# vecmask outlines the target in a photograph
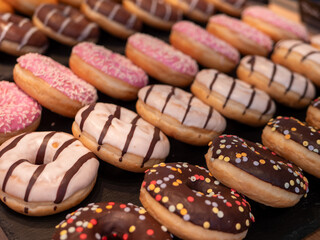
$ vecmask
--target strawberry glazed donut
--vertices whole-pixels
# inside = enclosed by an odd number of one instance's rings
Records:
[[[82,145],[80,141],[76,140],[72,135],[61,132],[34,132],[22,134],[10,139],[1,145],[0,150],[0,182],[1,186],[0,195],[1,201],[9,207],[22,214],[33,216],[42,216],[54,214],[70,208],[80,203],[91,191],[95,184],[99,163],[94,154]]]
[[[79,78],[68,68],[55,61],[49,57],[34,53],[29,53],[18,58],[17,63],[14,68],[13,73],[14,80],[18,86],[22,89],[29,95],[34,98],[43,106],[51,110],[52,111],[67,117],[74,117],[78,110],[85,105],[91,104],[97,100],[97,92],[95,88],[83,80]]]
[[[166,240],[170,240],[172,239],[171,235],[167,232],[167,228],[161,225],[147,213],[143,207],[139,207],[130,203],[124,204],[112,202],[103,202],[99,203],[91,203],[84,207],[80,208],[74,212],[66,216],[66,219],[56,226],[56,230],[52,238],[53,240],[84,239],[128,239],[151,240],[157,239]],[[82,231],[73,231],[73,229],[79,229],[80,226]]]
[[[148,84],[148,77],[142,69],[136,66],[128,59],[120,54],[114,53],[108,49],[107,49],[102,46],[98,46],[92,43],[84,42],[73,47],[71,56],[69,60],[69,65],[73,72],[81,78],[88,82],[104,93],[114,98],[125,100],[132,100],[137,98],[138,90]]]
[[[146,172],[140,191],[140,200],[150,215],[163,225],[167,227],[170,232],[182,239],[207,240],[217,239],[232,240],[239,240],[245,238],[249,227],[254,220],[251,210],[250,204],[239,194],[234,190],[224,186],[209,173],[209,171],[201,167],[179,162],[180,163],[162,163],[155,166]]]
[[[37,128],[40,123],[41,115],[41,106],[37,102],[22,91],[13,83],[6,81],[0,81],[0,141],[0,145],[5,141],[12,137],[20,134],[24,132],[32,132]]]

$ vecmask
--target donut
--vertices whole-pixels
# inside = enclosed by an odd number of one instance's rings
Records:
[[[274,101],[264,92],[242,81],[235,79],[213,69],[204,69],[198,73],[191,87],[191,92],[197,97],[205,103],[213,107],[223,115],[228,118],[233,119],[242,123],[253,126],[261,126],[265,125],[275,112],[276,108]]]
[[[320,49],[320,34],[318,34],[313,36],[312,36],[310,40],[312,46],[318,49]]]
[[[65,4],[70,5],[74,7],[79,8],[81,4],[83,1],[84,0],[58,0],[58,2]]]
[[[269,36],[254,28],[242,21],[224,14],[218,14],[211,17],[210,18],[206,28],[208,32],[209,32],[221,39],[225,41],[240,51],[244,55],[249,55],[247,54],[266,56],[271,51],[273,46],[273,42]]]
[[[38,101],[43,106],[54,112],[67,117],[74,117],[78,110],[85,105],[91,104],[97,100],[97,93],[95,88],[78,77],[68,68],[48,57],[35,53],[28,53],[18,58],[13,70],[13,76],[14,80],[19,87],[29,95]]]
[[[284,17],[277,14],[266,7],[262,6],[251,6],[244,9],[242,13],[242,20],[248,24],[254,27],[268,35],[276,42],[283,39],[299,39],[305,41],[309,41],[309,36],[306,27],[298,22],[292,21]]]
[[[0,141],[0,145],[4,142],[12,137],[20,134],[26,132],[31,132],[35,130],[39,126],[41,117],[41,106],[37,102],[22,91],[18,88],[16,84],[11,82],[5,81],[0,81]]]
[[[142,119],[135,113],[125,108],[113,104],[101,103],[97,103],[86,106],[79,110],[75,118],[72,128],[73,135],[77,138],[87,147],[92,151],[101,159],[113,165],[122,169],[134,172],[143,172],[157,163],[163,162],[169,153],[170,146],[167,137],[157,128]]]
[[[0,196],[1,201],[16,212],[26,215],[33,216],[42,216],[54,214],[70,208],[80,203],[91,191],[95,184],[99,163],[94,154],[82,145],[80,141],[76,140],[72,135],[61,132],[33,132],[19,135],[8,140],[0,146],[0,181],[1,185]]]
[[[174,23],[182,19],[182,12],[178,9],[175,8],[168,4],[163,1],[153,0],[123,0],[123,5],[127,10],[133,14],[138,16],[144,23],[153,27],[158,28],[162,30],[170,30],[170,29]]]
[[[315,48],[310,45],[297,40],[282,40],[277,43],[272,54],[271,59],[276,63],[278,63],[290,69],[295,72],[297,72],[305,76],[318,86],[320,86],[320,49]]]
[[[149,85],[138,91],[138,100],[136,104],[137,111],[140,116],[152,124],[158,127],[166,134],[180,141],[194,145],[205,145],[209,143],[213,137],[217,136],[225,130],[226,126],[226,121],[220,114],[211,107],[205,104],[193,95],[181,89],[172,86],[164,85]]]
[[[185,87],[191,84],[198,70],[198,66],[195,60],[176,49],[159,39],[146,34],[136,33],[128,38],[125,50],[126,56],[135,64],[148,73],[148,74],[161,82],[180,87]]]
[[[44,53],[48,46],[48,41],[46,36],[39,30],[34,26],[30,20],[11,13],[0,13],[0,50],[9,54],[18,56],[29,52],[33,52]]]
[[[8,3],[4,0],[0,0],[0,13],[13,13],[14,11],[13,7]]]
[[[209,68],[213,68],[225,72],[229,72],[235,68],[239,61],[239,52],[229,44],[215,37],[199,26],[191,22],[187,21],[181,21],[173,25],[169,39],[171,44],[176,48],[195,59],[202,65]]]
[[[32,19],[34,24],[49,37],[63,44],[71,46],[83,41],[88,41],[97,42],[99,35],[99,28],[97,24],[92,22],[88,21],[85,17],[80,11],[73,7],[61,4],[42,4],[37,8],[35,13]]]
[[[320,133],[314,128],[303,123],[297,119],[290,117],[285,117],[279,116],[276,118],[270,120],[263,130],[262,137],[262,141],[264,145],[268,147],[279,155],[288,160],[294,163],[305,171],[319,178],[320,178],[320,159],[319,154],[320,146]]]
[[[142,22],[136,15],[132,14],[128,11],[120,4],[113,2],[109,0],[84,0],[81,5],[81,10],[86,16],[86,17],[95,22],[103,29],[109,33],[115,36],[122,38],[126,38],[136,32],[140,31],[142,27]]]
[[[201,167],[179,162],[179,163],[158,164],[146,172],[140,191],[140,201],[148,212],[152,216],[163,225],[167,227],[170,232],[182,239],[195,239],[199,240],[220,239],[230,240],[243,239],[246,235],[249,227],[254,220],[251,210],[250,204],[239,194],[235,190],[227,188],[214,178],[206,169]]]
[[[101,46],[99,46],[89,42],[82,42],[73,47],[70,59],[69,60],[69,65],[72,71],[81,78],[88,82],[104,93],[114,98],[125,100],[132,100],[137,98],[138,90],[148,84],[148,77],[142,69],[134,65],[130,60],[119,54],[113,52]]]
[[[255,143],[232,135],[223,135],[213,139],[206,156],[206,160],[207,166],[212,175],[223,184],[238,191],[250,199],[268,206],[280,208],[293,206],[298,203],[301,198],[307,194],[308,190],[308,180],[303,174],[301,169],[277,155],[269,149],[259,143]]]
[[[237,69],[237,74],[238,78],[264,91],[277,101],[287,106],[295,108],[302,108],[307,106],[315,96],[316,91],[312,82],[305,77],[297,73],[292,72],[288,69],[278,64],[273,63],[271,60],[260,56],[254,56],[246,56],[242,58]]]
[[[246,3],[246,0],[208,0],[208,2],[210,2],[220,11],[232,16],[239,17],[241,14]]]
[[[318,129],[320,129],[320,97],[318,97],[312,101],[307,110],[306,117],[306,122],[310,125]]]
[[[6,1],[16,10],[26,15],[31,16],[33,15],[37,7],[41,5],[42,4],[57,4],[57,0],[4,0]]]

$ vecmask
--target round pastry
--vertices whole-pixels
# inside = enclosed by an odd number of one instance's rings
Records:
[[[308,182],[307,178],[303,176],[301,169],[282,158],[267,148],[258,143],[254,143],[240,138],[236,136],[223,135],[213,140],[206,155],[206,160],[207,166],[212,175],[222,183],[227,186],[234,189],[255,201],[259,202],[268,206],[277,207],[290,207],[295,205],[308,191]]]
[[[79,8],[81,4],[83,1],[84,0],[58,0],[58,2],[65,4],[67,4],[77,8]]]
[[[88,82],[104,93],[114,98],[125,100],[132,100],[137,98],[138,90],[148,84],[148,77],[143,70],[133,64],[130,60],[119,54],[113,52],[107,49],[102,46],[98,46],[92,43],[86,42],[82,42],[73,47],[71,56],[69,60],[69,65],[73,72],[81,78]]]
[[[142,26],[142,20],[138,19],[136,15],[132,14],[125,9],[121,4],[107,0],[84,0],[81,5],[81,11],[91,20],[95,22],[103,29],[109,33],[118,37],[122,38],[126,38],[136,32],[141,30]]]
[[[10,4],[5,1],[7,0],[0,0],[0,13],[12,13],[14,12],[13,8]]]
[[[310,45],[297,40],[282,40],[277,43],[274,49],[273,53],[271,57],[273,61],[282,65],[290,69],[295,72],[297,72],[306,76],[318,86],[320,86],[320,49],[315,48]]]
[[[4,0],[6,1],[15,9],[20,12],[27,15],[32,16],[34,13],[37,7],[42,4],[57,4],[57,0]]]
[[[157,128],[142,119],[135,113],[129,110],[116,105],[103,103],[96,103],[82,108],[76,115],[72,128],[73,135],[77,138],[87,147],[92,151],[101,159],[111,164],[123,169],[134,172],[143,172],[157,163],[163,162],[169,153],[170,146],[167,137]]]
[[[312,82],[305,77],[297,73],[292,72],[286,68],[278,64],[273,63],[272,61],[266,58],[258,56],[246,56],[241,60],[237,70],[237,74],[238,78],[264,91],[277,101],[285,105],[295,108],[302,108],[307,106],[315,96],[316,91]]]
[[[34,52],[43,53],[47,49],[48,45],[48,41],[46,36],[39,30],[35,27],[29,19],[21,17],[17,15],[9,13],[0,13],[0,50],[9,54],[18,56],[30,52]]]
[[[228,43],[239,50],[242,54],[246,55],[249,54],[265,56],[271,51],[273,46],[273,42],[269,36],[263,33],[240,20],[228,16],[223,14],[219,14],[213,16],[210,18],[206,28],[209,32]]]
[[[306,122],[310,125],[318,129],[320,129],[320,97],[319,97],[312,101],[312,102],[309,106],[307,110],[306,118]]]
[[[68,68],[48,57],[34,53],[29,53],[18,58],[13,71],[13,77],[18,86],[22,89],[29,95],[38,101],[43,106],[51,110],[52,111],[67,117],[74,117],[77,112],[82,106],[90,104],[97,100],[97,93],[95,88],[78,77]]]
[[[139,115],[152,124],[158,127],[166,134],[180,141],[195,145],[207,145],[213,137],[217,136],[225,130],[226,122],[224,118],[215,110],[202,102],[193,95],[178,88],[166,85],[149,85],[138,91],[138,100],[136,104],[136,108]]]
[[[242,20],[248,24],[258,29],[271,37],[274,41],[278,41],[284,39],[300,39],[305,41],[309,41],[309,36],[306,27],[301,24],[297,22],[294,22],[288,19],[277,14],[266,7],[262,6],[250,6],[245,9],[242,13]]]
[[[199,240],[220,239],[230,240],[243,239],[246,235],[249,227],[254,220],[249,203],[239,194],[235,190],[227,188],[217,180],[213,178],[209,171],[201,167],[190,165],[187,163],[172,163],[166,164],[162,163],[155,166],[146,172],[140,191],[140,201],[149,213],[159,222],[168,228],[170,232],[182,239],[195,239]]]
[[[13,83],[6,81],[0,81],[0,141],[0,145],[5,141],[12,137],[20,134],[24,132],[32,132],[39,126],[41,117],[41,106],[37,102],[22,91]]]
[[[126,204],[111,202],[102,202],[100,203],[91,203],[84,207],[82,207],[72,213],[67,215],[65,220],[64,220],[58,225],[52,238],[53,240],[82,239],[132,239],[149,240],[154,239],[171,240],[172,238],[165,227],[161,225],[149,215],[143,207],[139,207],[130,203]]]
[[[135,64],[143,69],[151,76],[162,82],[172,85],[182,87],[188,86],[193,81],[194,77],[198,71],[198,65],[193,59],[161,40],[146,34],[136,33],[128,38],[125,51],[127,57]]]
[[[81,12],[75,8],[66,5],[60,4],[57,5],[53,4],[43,4],[37,8],[35,13],[32,19],[34,24],[49,37],[63,44],[72,46],[80,42],[84,41],[88,41],[97,42],[99,35],[99,28],[96,23],[89,22]]]
[[[202,65],[209,68],[213,68],[223,72],[229,72],[235,68],[239,61],[239,52],[229,44],[215,37],[199,26],[191,22],[187,21],[181,21],[173,25],[170,36],[170,43],[176,48],[195,59]]]
[[[98,169],[99,163],[94,154],[82,145],[80,141],[76,140],[72,135],[61,132],[33,132],[20,135],[10,139],[1,145],[0,150],[0,180],[1,184],[0,197],[2,202],[19,213],[31,216],[42,216],[54,214],[70,208],[80,203],[91,191],[95,183]]]
[[[267,123],[270,118],[272,117],[275,112],[276,108],[274,101],[264,92],[251,86],[251,85],[239,80],[228,76],[213,69],[205,69],[198,73],[191,87],[192,93],[205,103],[213,107],[223,115],[227,117],[248,125],[255,126],[261,126]]]
[[[317,130],[312,127],[307,125],[292,117],[282,117],[280,116],[274,119],[271,119],[265,127],[262,134],[262,141],[264,145],[270,148],[270,149],[286,159],[293,162],[300,167],[305,171],[319,178],[320,178],[320,156],[319,158],[320,150],[320,134]]]
[[[163,1],[153,0],[124,0],[123,5],[127,10],[133,14],[138,16],[143,22],[153,27],[158,28],[164,30],[170,30],[170,29],[174,23],[182,19],[182,12],[168,4]]]
[[[213,3],[216,8],[220,11],[232,16],[238,17],[241,15],[241,11],[242,12],[246,2],[246,0],[207,0],[212,3]]]
[[[318,34],[313,36],[312,36],[310,40],[312,46],[318,49],[320,49],[320,34]]]

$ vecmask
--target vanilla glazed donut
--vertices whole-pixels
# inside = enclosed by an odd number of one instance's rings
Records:
[[[312,46],[301,41],[295,40],[282,40],[277,43],[272,54],[271,59],[275,62],[280,64],[290,69],[295,72],[297,72],[305,76],[315,83],[319,88],[320,84],[320,50]]]
[[[80,42],[85,41],[97,42],[99,35],[99,28],[97,24],[92,22],[88,21],[82,13],[77,9],[70,6],[65,5],[61,4],[43,4],[38,7],[32,19],[34,24],[49,37],[63,44],[67,45],[72,46]]]
[[[21,17],[17,15],[9,13],[0,13],[0,50],[9,54],[18,56],[29,52],[33,52],[44,53],[48,46],[48,41],[46,36],[39,30],[35,27],[29,19]]]
[[[208,0],[208,2],[213,3],[216,8],[220,11],[232,16],[239,17],[241,14],[246,3],[246,0]]]
[[[158,28],[162,30],[170,30],[170,29],[174,23],[182,19],[182,11],[173,7],[169,4],[168,4],[163,1],[153,0],[123,0],[123,5],[127,10],[133,14],[137,15],[144,23],[153,27]]]
[[[284,117],[280,116],[270,120],[263,130],[262,137],[262,141],[264,145],[270,148],[270,149],[286,159],[293,162],[300,167],[305,171],[319,178],[320,178],[320,145],[320,133],[314,128],[303,123],[297,119],[290,117]]]
[[[6,0],[0,0],[0,13],[13,13],[14,11],[13,7],[8,3],[7,4]]]
[[[241,59],[240,63],[237,69],[237,74],[238,78],[264,91],[277,101],[287,106],[295,108],[302,108],[307,106],[315,96],[316,91],[312,82],[305,77],[297,73],[292,72],[288,69],[278,64],[273,63],[271,60],[260,56],[246,56]]]
[[[29,95],[38,101],[43,106],[54,112],[67,117],[74,117],[78,110],[85,105],[91,104],[97,100],[97,92],[95,88],[83,80],[79,78],[68,68],[55,61],[49,57],[34,53],[29,53],[22,56],[17,59],[17,63],[13,70],[13,76],[14,80],[19,87]]]
[[[20,12],[27,15],[32,16],[34,13],[37,7],[41,5],[42,4],[57,4],[57,0],[4,0],[6,1],[15,9]]]
[[[310,125],[318,129],[320,129],[320,97],[318,97],[312,101],[307,110],[306,118],[306,122]]]
[[[209,173],[209,171],[201,167],[179,162],[180,163],[162,163],[155,166],[146,172],[140,191],[140,200],[150,215],[163,225],[167,227],[170,232],[182,239],[204,240],[219,239],[231,240],[242,239],[246,236],[249,227],[254,220],[251,210],[250,204],[239,194],[234,190],[224,186]]]
[[[41,117],[41,113],[42,109],[40,105],[33,99],[18,88],[15,83],[10,82],[6,81],[0,81],[0,145],[7,140],[12,137],[20,134],[26,132],[31,132],[37,129],[40,123]]]
[[[81,5],[81,10],[86,16],[86,17],[95,22],[103,29],[109,33],[115,36],[122,38],[126,38],[131,35],[141,30],[142,26],[142,21],[135,15],[126,10],[121,4],[107,0],[84,0]]]
[[[123,56],[101,46],[99,46],[89,42],[82,42],[73,47],[70,59],[69,60],[69,65],[73,72],[81,78],[88,82],[104,93],[114,98],[125,100],[132,100],[137,98],[138,90],[148,84],[148,77],[142,69],[134,65],[130,60]]]
[[[132,239],[149,240],[153,239],[170,240],[172,239],[171,235],[167,232],[167,228],[161,225],[148,214],[144,208],[135,205],[131,203],[126,204],[114,202],[101,202],[99,203],[91,203],[84,207],[82,207],[66,216],[66,219],[56,226],[55,232],[52,238],[54,240],[81,239],[110,239]]]
[[[59,3],[61,3],[73,6],[74,7],[79,8],[81,4],[83,1],[84,0],[58,0]]]
[[[243,55],[251,54],[256,55],[267,56],[270,51],[271,51],[273,46],[273,42],[269,36],[254,28],[242,21],[238,19],[230,17],[224,14],[220,14],[210,17],[210,18],[206,28],[208,32],[209,32],[221,39],[225,41],[240,51]]]
[[[298,203],[300,199],[308,193],[308,180],[303,174],[301,169],[277,155],[273,152],[259,143],[255,143],[232,135],[223,135],[213,140],[206,155],[206,162],[209,170],[215,178],[225,185],[238,191],[251,199],[268,206],[280,208],[293,206]]]
[[[128,38],[125,50],[126,56],[135,64],[148,73],[148,74],[161,82],[180,87],[185,87],[191,84],[198,70],[198,66],[195,60],[176,49],[159,39],[146,34],[136,33]]]
[[[138,91],[138,100],[136,104],[136,108],[139,115],[143,117],[145,120],[158,127],[166,134],[180,141],[194,145],[207,145],[213,137],[220,135],[226,129],[226,121],[216,110],[200,101],[200,100],[193,95],[181,89],[172,86],[164,85],[149,85]]]
[[[181,21],[173,25],[169,39],[171,44],[176,48],[195,59],[202,65],[209,68],[213,68],[223,72],[229,72],[235,68],[239,61],[240,55],[237,49],[220,39],[210,34],[206,30],[199,26],[191,22],[187,21]]]
[[[157,163],[163,162],[168,155],[170,147],[167,137],[157,128],[145,121],[135,113],[125,108],[113,104],[101,103],[96,103],[82,108],[76,115],[72,128],[73,135],[77,138],[87,147],[92,151],[101,159],[117,167],[134,172],[143,172]]]
[[[80,203],[91,191],[95,184],[99,163],[94,154],[84,147],[81,142],[75,139],[72,135],[61,132],[33,132],[19,135],[6,141],[0,148],[0,185],[1,183],[0,197],[2,202],[12,209],[22,214],[33,216],[42,216],[54,214],[70,208]]]
[[[191,92],[205,103],[213,107],[223,115],[229,118],[251,126],[261,126],[267,123],[270,118],[272,117],[275,112],[276,108],[274,101],[269,96],[269,95],[262,91],[253,87],[246,83],[228,76],[213,69],[205,69],[198,73],[191,87]]]
[[[320,49],[320,34],[319,34],[312,36],[310,39],[311,45],[316,48],[319,49]]]
[[[288,19],[277,14],[266,7],[262,6],[251,6],[244,9],[242,13],[242,20],[248,24],[258,29],[268,35],[276,42],[283,39],[299,39],[308,42],[309,40],[309,36],[307,30],[305,26],[297,22],[292,21]]]

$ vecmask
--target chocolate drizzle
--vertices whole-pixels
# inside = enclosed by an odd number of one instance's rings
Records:
[[[310,52],[304,56],[303,57],[302,59],[301,57],[301,62],[305,61],[310,55],[316,54],[320,54],[320,51],[312,51]]]
[[[23,134],[17,137],[8,145],[0,151],[0,158],[8,151],[14,148],[26,134],[26,133]]]
[[[141,165],[141,169],[144,165],[151,157],[157,143],[160,139],[160,129],[156,127],[155,126],[154,131],[153,137],[148,149],[146,156],[145,156]]]
[[[7,172],[5,177],[3,181],[2,187],[2,191],[5,192],[6,187],[7,183],[13,172],[16,167],[17,167],[24,162],[25,162],[29,161],[25,159],[21,159],[15,162],[15,163],[11,165]]]
[[[62,151],[64,150],[70,145],[74,142],[78,140],[74,138],[72,139],[71,139],[63,143],[60,147],[56,152],[52,160],[52,162],[55,161]]]
[[[267,103],[265,111],[261,113],[260,118],[258,119],[260,119],[270,110],[272,103],[271,97],[270,99],[269,97],[268,103]]]
[[[214,109],[211,107],[209,107],[209,112],[205,123],[203,127],[204,129],[207,127],[207,123],[208,124],[210,119],[211,119]]]
[[[277,64],[273,63],[273,69],[272,73],[268,86],[270,87],[274,80],[275,75],[277,71]]]
[[[155,85],[151,85],[148,89],[146,93],[145,97],[143,101],[145,102],[143,103],[147,103],[147,100],[154,86]]]
[[[46,164],[45,164],[38,166],[38,167],[35,171],[30,179],[28,184],[26,190],[24,198],[25,203],[26,202],[28,202],[29,195],[33,186],[40,175],[43,171],[46,166]]]
[[[290,47],[287,51],[286,55],[284,57],[285,59],[290,55],[294,48],[300,46],[304,44],[303,42],[300,42],[296,43]]]
[[[250,99],[244,110],[242,114],[244,115],[246,113],[247,109],[249,109],[253,102],[254,96],[255,98],[256,91],[254,88],[253,91],[251,95]]]
[[[47,134],[44,138],[38,150],[36,157],[35,163],[36,165],[40,165],[43,164],[44,160],[44,158],[46,150],[48,143],[51,138],[56,132],[51,132]]]
[[[255,60],[256,60],[255,56],[251,56],[247,63],[250,64],[250,72],[249,77],[254,71]]]
[[[167,105],[171,98],[175,93],[174,94],[175,88],[176,87],[173,87],[172,86],[171,91],[167,96],[165,103],[161,111],[161,113],[164,113],[165,110]]]
[[[291,89],[294,79],[294,75],[292,71],[291,73],[290,82],[288,86],[285,91],[285,94],[287,94],[287,92]]]
[[[96,105],[96,103],[91,103],[93,104],[90,104],[88,108],[81,113],[81,120],[80,125],[79,127],[81,131],[83,131],[83,127],[86,120],[90,114],[94,109]]]
[[[207,98],[210,96],[210,92],[212,91],[214,83],[215,83],[220,73],[217,71],[216,71],[212,80],[209,86],[209,91],[210,89],[209,95],[208,93]]]
[[[187,115],[188,115],[188,111],[189,112],[191,107],[191,103],[194,97],[194,95],[191,95],[189,99],[187,108],[184,116],[181,122],[183,124],[185,120]]]
[[[234,79],[232,79],[233,81],[231,86],[229,90],[229,92],[227,96],[223,105],[223,108],[225,108],[234,90],[236,85],[236,80]]]

